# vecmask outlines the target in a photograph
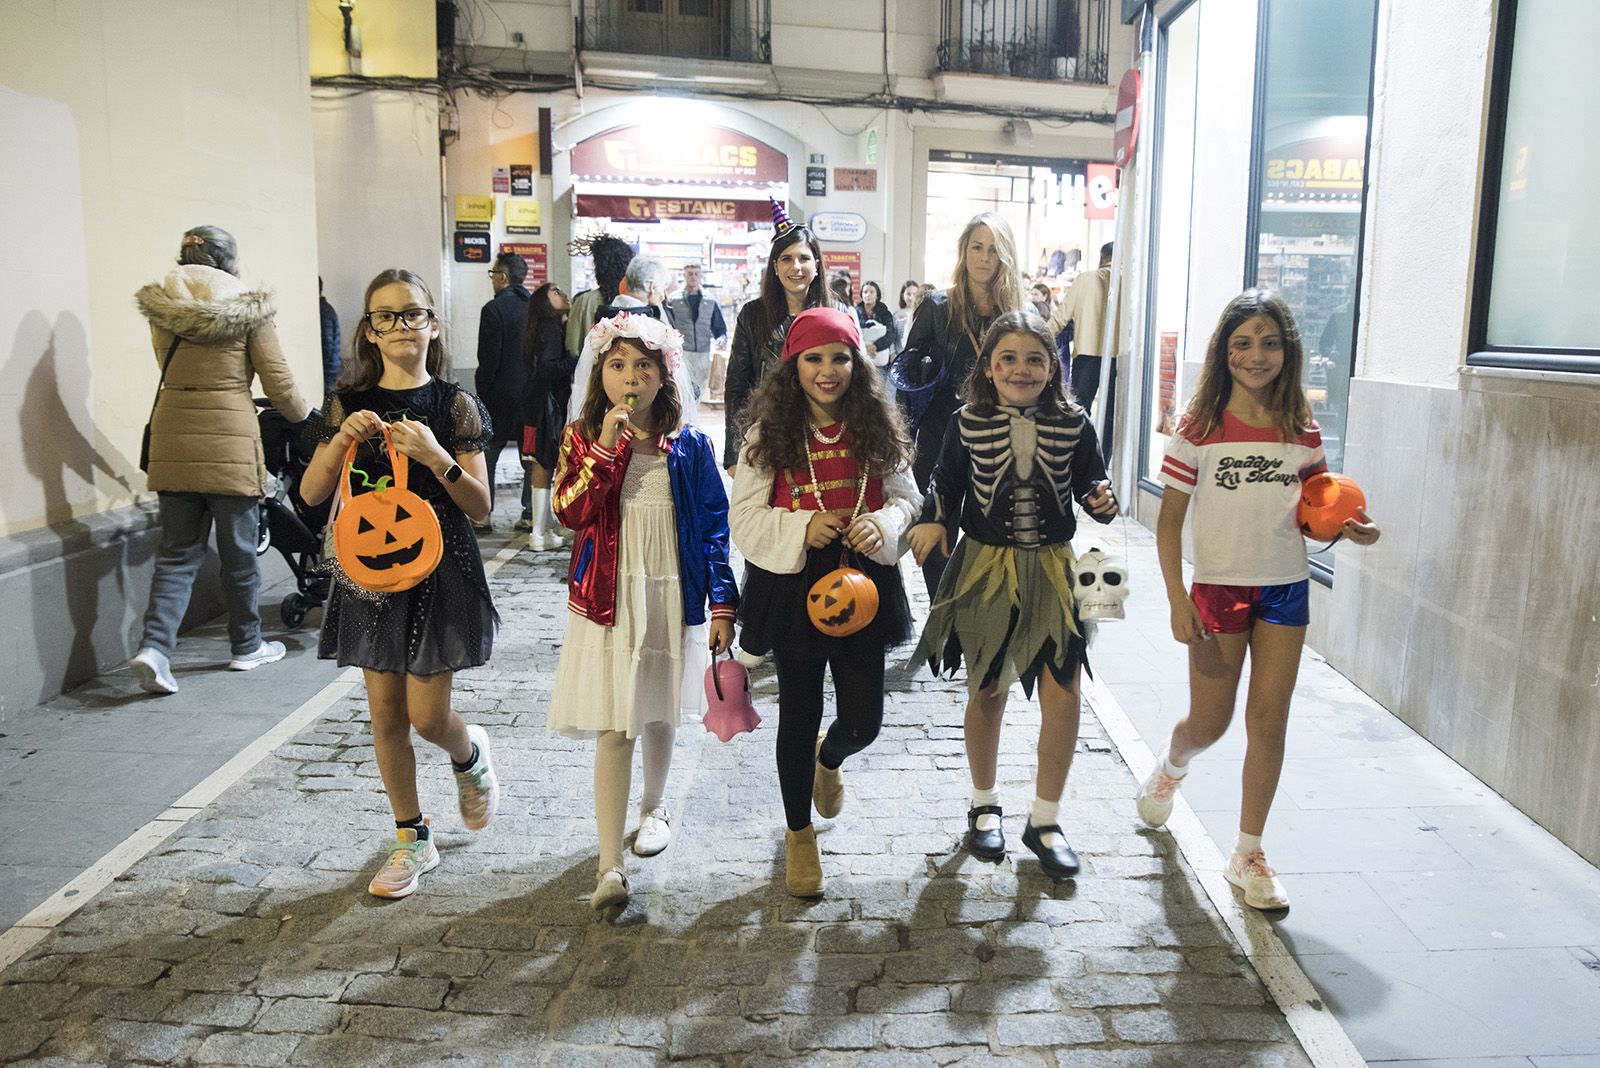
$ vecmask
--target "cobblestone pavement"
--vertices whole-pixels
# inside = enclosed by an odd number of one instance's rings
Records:
[[[961,684],[894,677],[881,739],[846,765],[848,800],[840,819],[817,824],[829,889],[821,902],[796,901],[782,891],[782,822],[772,752],[776,715],[770,670],[756,673],[764,726],[723,746],[693,723],[680,731],[668,796],[676,837],[658,858],[628,858],[635,897],[620,915],[600,917],[586,905],[596,866],[590,791],[593,747],[547,734],[542,714],[566,617],[561,559],[520,553],[492,579],[504,625],[492,665],[457,678],[457,708],[493,736],[504,800],[494,826],[474,836],[461,829],[445,759],[419,741],[423,793],[444,860],[410,899],[385,903],[364,892],[392,834],[358,688],[0,976],[0,1061],[33,1064],[443,1065],[762,1064],[782,1060],[834,1065],[1306,1065],[1308,1060],[1167,837],[1134,829],[1131,776],[1088,714],[1062,820],[1086,867],[1074,884],[1051,883],[1018,842],[1030,793],[1036,710],[1013,698],[1000,771],[1012,860],[993,867],[960,851],[967,786],[960,728]]]

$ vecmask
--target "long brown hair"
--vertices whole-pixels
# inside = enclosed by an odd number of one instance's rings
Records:
[[[745,426],[761,428],[749,446],[748,461],[763,469],[776,472],[806,467],[809,431],[808,400],[800,385],[796,358],[783,359],[766,374],[747,403]],[[862,468],[880,477],[910,463],[915,452],[898,407],[890,401],[877,369],[866,360],[860,350],[851,346],[851,382],[841,399],[840,420],[850,431],[853,456]]]
[[[642,428],[657,434],[667,433],[677,428],[681,420],[682,406],[674,379],[666,367],[660,352],[650,348],[635,338],[618,337],[603,352],[597,353],[590,371],[590,378],[579,418],[582,431],[590,440],[599,439],[603,417],[614,405],[605,392],[603,381],[603,371],[605,362],[618,346],[624,345],[649,357],[659,370],[662,385],[649,411],[650,425]]]
[[[363,317],[353,332],[352,355],[345,363],[335,387],[336,391],[371,389],[377,385],[383,374],[382,354],[376,343],[368,339],[365,315],[369,311],[374,293],[385,286],[398,283],[414,287],[422,293],[430,310],[435,305],[431,292],[421,277],[403,268],[390,268],[379,273],[366,288],[363,304]],[[450,365],[443,339],[443,324],[441,320],[439,335],[430,340],[426,355],[425,367],[430,376],[437,378],[445,376]]]
[[[805,307],[825,306],[825,282],[820,245],[810,230],[800,225],[782,237],[773,242],[762,279],[759,299],[758,334],[756,341],[758,345],[775,337],[779,329],[789,317],[786,290],[776,274],[776,264],[779,256],[791,246],[802,241],[810,248],[815,262],[815,274],[805,296]]]
[[[1233,298],[1224,309],[1209,342],[1196,390],[1180,423],[1180,432],[1194,441],[1203,440],[1220,425],[1231,394],[1233,380],[1228,366],[1229,342],[1232,334],[1251,318],[1263,315],[1271,318],[1277,326],[1283,342],[1283,365],[1270,393],[1269,404],[1275,424],[1284,441],[1293,441],[1313,425],[1313,416],[1302,386],[1303,347],[1300,332],[1288,305],[1275,290],[1250,289]]]
[[[969,284],[966,263],[967,245],[974,231],[981,225],[990,229],[1001,262],[991,286],[990,295],[997,314],[1020,310],[1025,306],[1014,237],[1006,220],[994,212],[984,212],[972,217],[962,230],[957,243],[957,261],[948,295],[950,322],[958,333],[976,334],[977,314]]]
[[[988,415],[993,413],[1000,403],[993,380],[983,374],[1002,338],[1013,334],[1023,334],[1038,342],[1048,355],[1050,366],[1048,380],[1038,402],[1041,412],[1060,416],[1077,409],[1065,381],[1064,368],[1045,320],[1032,311],[1012,311],[997,318],[986,333],[967,379],[961,389],[961,398],[979,414]]]

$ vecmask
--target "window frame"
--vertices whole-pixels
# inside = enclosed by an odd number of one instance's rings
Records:
[[[1249,189],[1246,224],[1245,289],[1254,288],[1258,284],[1260,259],[1261,205],[1264,175],[1265,124],[1268,90],[1267,70],[1269,23],[1274,2],[1283,3],[1287,0],[1258,0],[1258,25]],[[1362,187],[1354,253],[1355,272],[1352,290],[1352,340],[1347,358],[1349,378],[1354,381],[1360,338],[1361,305],[1365,278],[1364,263],[1371,188],[1371,155],[1375,101],[1377,50],[1381,13],[1380,0],[1372,0],[1374,8],[1374,25],[1368,69],[1366,124],[1363,153]],[[1323,552],[1308,552],[1312,580],[1326,587],[1333,586],[1334,570],[1330,554],[1325,558]]]
[[[1168,58],[1167,33],[1172,23],[1193,7],[1199,0],[1182,0],[1164,13],[1153,27],[1155,88],[1153,115],[1144,118],[1152,179],[1151,183],[1150,232],[1146,243],[1144,297],[1144,355],[1141,379],[1136,468],[1136,487],[1161,499],[1166,486],[1146,473],[1150,470],[1150,427],[1156,389],[1156,361],[1151,358],[1152,340],[1155,336],[1155,299],[1158,269],[1157,247],[1162,205],[1160,177],[1165,164],[1165,121],[1168,84],[1167,64]],[[1190,280],[1186,273],[1186,291]]]
[[[1487,339],[1488,322],[1505,153],[1506,127],[1519,0],[1499,0],[1496,6],[1491,49],[1491,72],[1486,116],[1483,167],[1480,177],[1480,202],[1469,315],[1466,366],[1471,367],[1592,375],[1600,385],[1600,348],[1571,348],[1530,345],[1491,345]]]

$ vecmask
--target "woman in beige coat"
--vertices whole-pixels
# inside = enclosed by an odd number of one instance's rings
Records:
[[[213,522],[216,528],[231,647],[230,670],[248,670],[283,658],[283,643],[262,640],[257,603],[259,576],[255,551],[260,500],[269,487],[250,383],[257,375],[274,407],[291,423],[303,422],[310,410],[297,390],[273,326],[274,307],[267,291],[248,288],[238,277],[235,239],[222,229],[202,225],[185,233],[175,269],[159,284],[146,285],[135,294],[138,307],[150,323],[157,365],[168,364],[151,423],[147,488],[158,493],[162,533],[141,646],[130,665],[143,690],[161,695],[177,692],[169,662]]]

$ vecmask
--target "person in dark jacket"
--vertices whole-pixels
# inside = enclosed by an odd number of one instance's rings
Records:
[[[837,306],[848,313],[851,309],[831,301],[821,271],[821,249],[810,229],[795,225],[781,206],[773,201],[774,236],[761,283],[760,296],[746,303],[738,312],[731,345],[724,392],[726,429],[722,464],[733,474],[744,439],[745,408],[748,398],[767,371],[779,361],[789,323],[805,308]]]
[[[985,212],[971,218],[958,238],[956,266],[949,289],[930,294],[917,307],[901,353],[895,358],[897,396],[915,438],[916,454],[913,471],[919,489],[925,491],[952,416],[959,406],[958,389],[967,379],[989,325],[1001,314],[1023,309],[1024,298],[1010,224],[997,214]],[[934,553],[923,565],[929,596],[937,590],[945,560]]]
[[[489,273],[496,295],[482,308],[478,340],[478,365],[475,378],[475,392],[489,411],[494,437],[486,451],[491,501],[491,516],[474,526],[481,531],[491,531],[496,464],[507,442],[519,442],[523,427],[522,398],[526,380],[522,355],[530,294],[523,284],[528,271],[524,258],[512,253],[500,253]],[[522,516],[531,519],[531,489],[527,470],[523,471]]]
[[[568,297],[555,283],[545,283],[532,292],[524,341],[524,373],[523,415],[526,421],[523,431],[522,453],[525,463],[531,462],[531,515],[519,520],[514,529],[530,532],[530,548],[535,551],[555,550],[563,544],[550,506],[550,488],[577,360],[567,353],[563,339],[570,306]]]
[[[319,274],[319,304],[324,386],[324,392],[331,392],[342,368],[342,359],[340,351],[340,325],[336,312],[323,294],[323,281]]]

